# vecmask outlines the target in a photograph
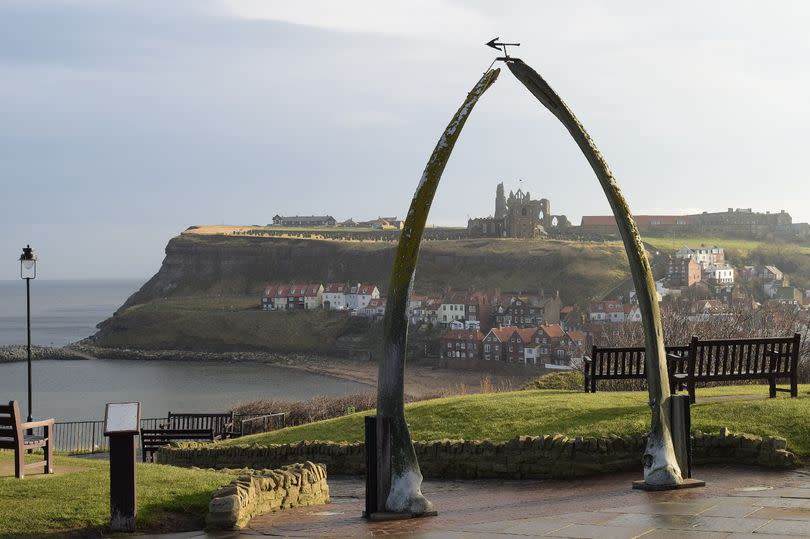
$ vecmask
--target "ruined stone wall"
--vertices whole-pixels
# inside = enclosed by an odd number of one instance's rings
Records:
[[[324,504],[329,502],[329,490],[326,479],[326,467],[322,464],[306,463],[287,466],[276,470],[265,469],[249,471],[238,477],[228,485],[219,489],[213,494],[206,520],[207,526],[229,529],[237,529],[245,527],[252,517],[270,512],[293,507]]]
[[[427,478],[456,478],[461,479],[484,478],[533,479],[564,478],[639,469],[646,442],[646,436],[572,437],[557,434],[542,436],[522,436],[506,442],[447,440],[428,442],[414,442],[422,473]],[[204,468],[257,468],[274,467],[306,460],[324,463],[333,475],[362,475],[365,471],[364,445],[360,443],[301,442],[296,444],[263,446],[252,445],[222,447],[217,444],[192,444],[161,449],[158,459],[161,463],[179,466],[194,466]],[[706,434],[696,431],[693,438],[693,460],[696,464],[711,463],[756,465],[774,468],[788,468],[800,465],[799,459],[786,449],[787,443],[785,439],[732,433],[722,428],[719,434]]]

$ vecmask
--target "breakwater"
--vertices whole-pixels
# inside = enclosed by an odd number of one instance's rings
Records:
[[[93,359],[94,356],[89,355],[80,350],[64,347],[32,346],[32,360],[41,360],[45,359],[60,360],[82,360]],[[0,363],[4,363],[22,361],[27,361],[27,347],[23,345],[8,345],[4,346],[0,346]]]

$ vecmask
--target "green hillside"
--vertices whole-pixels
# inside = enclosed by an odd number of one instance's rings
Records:
[[[447,439],[506,441],[521,435],[539,435],[560,433],[569,436],[597,436],[637,434],[649,430],[650,415],[646,391],[585,393],[581,391],[531,390],[503,393],[469,395],[424,401],[406,405],[407,418],[414,439],[424,441]],[[767,399],[767,385],[749,385],[698,389],[698,403],[692,406],[692,428],[708,432],[717,432],[724,426],[736,432],[785,437],[792,452],[805,456],[810,454],[810,386],[802,385],[799,389],[800,397],[793,399],[786,397]],[[363,440],[363,415],[373,415],[373,410],[328,420],[223,442],[228,445],[293,443],[304,440],[339,441],[359,442]],[[739,398],[744,395],[755,395],[761,399]]]

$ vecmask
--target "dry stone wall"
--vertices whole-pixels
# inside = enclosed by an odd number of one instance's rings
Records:
[[[557,434],[542,436],[522,436],[506,442],[447,440],[414,443],[422,473],[427,478],[455,478],[462,479],[485,478],[538,479],[564,478],[638,469],[646,443],[646,436],[570,437]],[[161,463],[179,466],[209,468],[269,468],[306,460],[324,463],[333,475],[362,475],[365,471],[365,446],[360,443],[301,442],[296,444],[262,446],[254,445],[222,446],[218,444],[187,444],[162,448],[159,457]],[[788,451],[786,439],[733,433],[724,428],[717,434],[705,434],[696,430],[693,439],[693,463],[714,463],[756,465],[774,468],[788,468],[802,465],[796,455]]]
[[[206,520],[208,526],[217,528],[236,529],[245,527],[252,517],[270,512],[292,507],[324,504],[329,502],[329,490],[326,479],[326,467],[322,464],[306,462],[302,464],[295,464],[274,470],[248,470],[226,486],[221,488],[213,494],[209,507],[209,513]]]

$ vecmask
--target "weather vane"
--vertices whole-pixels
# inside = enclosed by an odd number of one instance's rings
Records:
[[[500,51],[504,53],[504,57],[500,57],[495,60],[506,60],[510,58],[507,51],[507,46],[520,46],[520,43],[503,43],[497,42],[501,38],[497,37],[486,43],[486,45]]]

